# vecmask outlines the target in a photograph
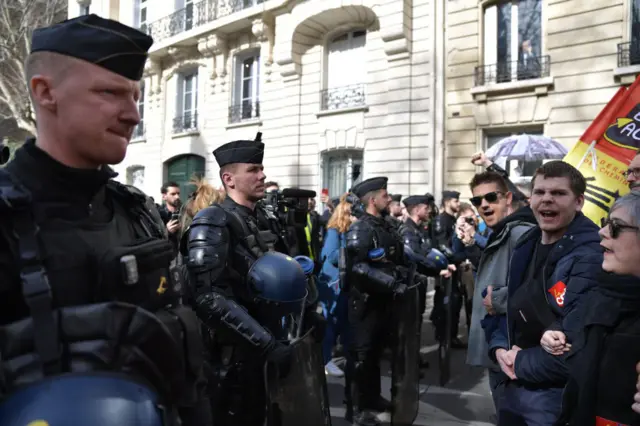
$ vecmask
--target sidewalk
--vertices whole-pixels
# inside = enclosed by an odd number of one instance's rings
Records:
[[[430,292],[425,315],[424,331],[422,352],[426,353],[431,367],[425,371],[426,377],[420,382],[426,388],[426,392],[421,396],[419,414],[414,424],[416,426],[493,426],[492,418],[494,413],[493,402],[489,391],[488,378],[484,370],[470,367],[465,364],[466,350],[453,350],[451,360],[451,381],[444,387],[440,387],[438,383],[438,369],[437,346],[434,339],[432,327],[428,319],[428,314],[431,310],[433,292]],[[328,382],[331,402],[332,426],[346,426],[351,424],[344,420],[345,407],[342,403],[342,397],[344,393],[343,380],[328,377]],[[384,396],[389,398],[390,380],[390,372],[383,369],[382,386]],[[466,324],[461,324],[460,332],[466,339]]]

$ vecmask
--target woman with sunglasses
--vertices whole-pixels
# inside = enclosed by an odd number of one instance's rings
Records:
[[[601,244],[605,251],[601,274],[598,280],[598,285],[585,295],[575,313],[580,316],[582,331],[573,336],[565,336],[560,332],[547,331],[541,342],[543,348],[554,356],[565,356],[570,378],[563,396],[563,412],[556,426],[640,425],[640,415],[632,410],[637,379],[636,365],[640,359],[640,193],[631,193],[617,200],[611,208],[609,217],[604,227],[600,230]],[[568,345],[567,339],[573,343]]]

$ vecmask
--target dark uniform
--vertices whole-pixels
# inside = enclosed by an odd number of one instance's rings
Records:
[[[173,251],[156,208],[151,199],[133,187],[123,185],[113,180],[116,175],[107,165],[96,170],[70,168],[53,159],[31,139],[17,150],[15,157],[0,173],[0,352],[2,360],[0,422],[4,426],[23,425],[40,418],[54,424],[69,424],[73,421],[99,426],[103,424],[152,424],[177,425],[181,416],[184,425],[211,425],[209,405],[200,412],[192,412],[198,400],[197,383],[202,374],[202,348],[196,318],[191,309],[178,305],[175,291],[179,283],[170,267]],[[34,31],[31,52],[53,52],[95,64],[133,81],[140,80],[152,39],[145,34],[114,21],[88,15]],[[42,386],[49,389],[42,401],[33,395],[42,395]],[[64,389],[74,389],[73,396]],[[27,405],[20,407],[23,398]]]
[[[255,300],[256,296],[246,281],[247,274],[256,260],[267,252],[268,248],[259,231],[256,211],[237,203],[228,195],[220,205],[213,205],[198,212],[192,222],[188,239],[188,265],[192,288],[192,301],[199,317],[210,330],[212,335],[209,349],[213,371],[213,388],[212,402],[216,424],[232,426],[239,425],[248,426],[263,425],[266,414],[266,398],[263,368],[266,358],[286,369],[290,358],[290,348],[276,341],[281,318],[264,316]],[[261,164],[264,153],[264,144],[256,141],[236,141],[221,146],[213,152],[220,167],[235,163]]]
[[[456,218],[444,210],[433,220],[431,228],[432,247],[439,250],[443,253],[451,260],[453,260],[452,240],[455,233]],[[453,289],[452,298],[453,322],[451,329],[452,347],[458,347],[463,345],[457,337],[458,331],[458,325],[460,317],[460,311],[462,304],[462,295],[459,289],[459,281],[458,274],[454,273],[452,280]],[[439,341],[443,336],[445,327],[444,296],[444,288],[437,286],[434,296],[434,306],[430,318],[434,325],[436,330],[436,337]],[[454,199],[459,199],[460,193],[456,191],[443,191],[443,200]]]
[[[430,244],[424,237],[424,233],[419,224],[415,223],[409,216],[402,224],[399,229],[400,235],[406,248],[409,247],[411,251],[425,258],[431,250]],[[426,196],[409,196],[403,202],[405,207],[409,208],[419,204],[428,204],[430,199]],[[439,275],[439,270],[418,261],[417,267],[417,271],[421,274],[434,277]],[[426,295],[427,285],[421,286],[419,309],[421,315],[426,308]]]
[[[349,350],[354,363],[353,386],[353,402],[359,412],[356,421],[365,424],[370,421],[375,412],[384,411],[388,408],[380,396],[381,391],[380,378],[380,358],[385,345],[391,322],[390,304],[395,294],[403,293],[406,289],[399,276],[397,265],[403,265],[403,246],[395,229],[384,218],[365,213],[350,228],[347,234],[349,312],[352,341]],[[369,192],[387,188],[387,177],[367,179],[355,186],[352,191],[357,197],[362,197]],[[373,253],[374,248],[383,253]]]

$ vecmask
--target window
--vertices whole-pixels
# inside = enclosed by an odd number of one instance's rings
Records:
[[[628,54],[629,56],[628,63],[619,64],[619,66],[640,65],[640,0],[631,0],[631,21],[630,36],[629,50]]]
[[[538,167],[542,165],[544,161],[529,161],[529,162],[514,160],[509,161],[503,160],[502,161],[498,160],[496,164],[508,171],[511,180],[515,182],[522,177],[532,177]],[[519,131],[493,132],[485,134],[486,144],[487,150],[500,141],[505,138],[518,135],[524,133],[535,136],[543,136],[543,132],[540,128],[535,130]]]
[[[143,166],[132,166],[127,169],[127,184],[134,186],[144,192],[144,174],[145,170]]]
[[[237,55],[235,61],[235,69],[234,102],[230,109],[229,118],[229,123],[234,123],[250,119],[258,118],[260,115],[259,103],[260,77],[260,59],[259,52],[253,52],[243,55]]]
[[[144,117],[145,109],[145,85],[143,82],[140,87],[140,96],[138,100],[138,110],[140,117],[140,122],[134,130],[133,138],[142,138],[145,133]]]
[[[343,194],[356,184],[362,181],[362,151],[334,151],[323,154],[323,187],[328,188],[330,197],[337,197]]]
[[[147,26],[148,22],[147,13],[147,0],[135,0],[135,16],[134,20],[135,26],[143,32],[147,32]]]
[[[197,129],[197,102],[198,94],[197,87],[198,85],[197,72],[191,72],[179,76],[178,81],[176,117],[175,116],[173,129],[174,133],[178,133],[188,131],[192,131]]]
[[[366,59],[366,31],[359,30],[346,33],[332,39],[327,47],[326,86],[321,95],[321,110],[328,110],[360,106],[365,104],[365,87],[367,64]]]
[[[487,83],[497,83],[534,78],[538,78],[548,73],[548,63],[547,58],[542,56],[542,0],[507,0],[486,8],[484,12],[484,75],[482,84]]]

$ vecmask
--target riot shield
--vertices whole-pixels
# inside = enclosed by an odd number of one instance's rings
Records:
[[[445,386],[448,382],[450,378],[450,351],[453,322],[453,282],[452,278],[441,278],[441,284],[444,288],[445,293],[443,303],[443,307],[445,318],[444,325],[445,323],[444,337],[443,335],[440,341],[438,350],[439,358],[439,372],[440,386]]]
[[[419,296],[419,290],[418,285],[412,285],[404,295],[395,300],[394,310],[397,334],[394,340],[392,368],[392,403],[391,426],[411,426],[418,415],[419,401],[420,359]]]
[[[276,370],[267,365],[267,384],[269,395],[269,403],[268,426],[331,426],[330,406],[320,344],[314,341],[311,330],[301,338],[292,342],[293,349],[290,369],[286,377],[279,378]]]

